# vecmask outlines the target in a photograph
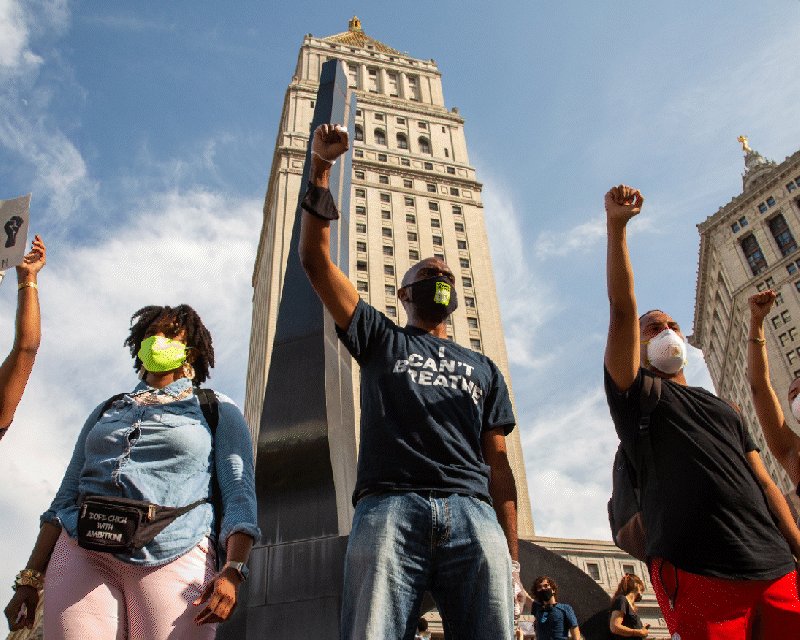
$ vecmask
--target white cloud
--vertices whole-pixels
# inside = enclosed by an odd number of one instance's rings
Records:
[[[42,62],[42,58],[32,52],[29,48],[29,36],[28,19],[21,4],[15,0],[0,0],[0,70],[9,73],[17,73],[34,68]]]
[[[577,251],[584,250],[605,240],[606,232],[605,218],[597,217],[590,220],[583,222],[564,232],[544,231],[539,234],[534,245],[534,253],[539,262],[554,256],[564,256],[572,254]]]
[[[128,227],[113,229],[97,244],[81,247],[49,245],[48,264],[39,278],[43,320],[43,341],[30,382],[11,429],[0,445],[5,454],[0,470],[0,502],[5,532],[15,532],[4,539],[4,556],[0,560],[0,602],[8,601],[13,575],[22,567],[36,537],[39,514],[46,508],[58,487],[78,432],[90,410],[101,401],[136,384],[130,356],[122,344],[128,330],[130,314],[145,304],[191,304],[200,314],[214,337],[217,366],[208,385],[241,400],[249,339],[252,260],[257,244],[261,202],[197,190],[154,194],[130,211]],[[10,348],[16,299],[12,277],[0,290],[0,355]]]

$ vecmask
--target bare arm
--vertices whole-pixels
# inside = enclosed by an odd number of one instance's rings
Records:
[[[771,512],[777,521],[778,527],[789,545],[795,558],[800,558],[800,532],[793,518],[788,504],[766,469],[758,452],[753,451],[746,453],[747,459],[765,495]]]
[[[46,249],[40,238],[36,236],[32,244],[32,250],[25,257],[22,264],[16,268],[20,288],[17,293],[18,301],[16,319],[15,339],[10,353],[0,367],[0,428],[8,427],[12,421],[17,407],[21,399],[32,369],[41,338],[41,328],[38,289],[30,284],[36,285],[38,273],[46,262]]]
[[[763,326],[764,320],[772,308],[776,295],[771,289],[753,295],[749,299],[751,316],[747,350],[747,374],[756,413],[770,451],[784,468],[795,485],[800,484],[800,437],[788,427],[778,398],[771,384],[769,373],[768,357]]]
[[[578,626],[577,626],[570,629],[570,635],[572,640],[581,640],[582,636],[580,630]]]
[[[624,615],[622,611],[616,610],[611,613],[609,626],[611,633],[619,636],[628,637],[646,637],[650,634],[647,629],[633,629],[623,625]]]
[[[351,282],[333,262],[330,256],[330,222],[304,211],[302,215],[299,252],[302,265],[316,293],[333,318],[336,325],[343,329],[348,329],[359,300],[359,295]],[[310,182],[315,186],[328,189],[331,164],[323,158],[333,160],[347,150],[347,137],[334,130],[332,125],[322,125],[314,132],[314,141],[312,147],[315,151],[311,158]]]
[[[502,426],[485,432],[482,436],[482,449],[484,457],[491,470],[489,486],[489,491],[498,520],[505,534],[511,559],[517,562],[518,558],[517,512],[517,492],[514,477],[508,459],[504,433]]]
[[[630,187],[621,185],[608,191],[605,197],[605,205],[607,217],[607,284],[610,307],[610,319],[604,363],[618,390],[625,391],[634,383],[640,365],[639,346],[639,329],[632,268],[627,244],[626,231],[629,220],[641,211],[643,197],[639,191]]]

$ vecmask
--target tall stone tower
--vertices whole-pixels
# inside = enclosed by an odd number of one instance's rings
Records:
[[[790,424],[794,423],[785,395],[792,380],[800,375],[800,254],[797,241],[800,236],[800,152],[795,153],[780,164],[768,160],[749,147],[747,138],[741,137],[744,153],[743,191],[698,226],[701,240],[692,344],[703,350],[706,363],[719,395],[738,404],[755,439],[768,470],[783,492],[795,491],[788,477],[769,451],[756,417],[746,376],[746,362],[749,315],[748,297],[756,292],[772,287],[778,294],[771,316],[766,319],[765,326],[771,380]]]
[[[356,92],[358,104],[354,131],[350,131],[353,160],[350,227],[350,276],[362,297],[401,325],[407,320],[396,293],[405,270],[422,258],[435,255],[445,260],[457,275],[460,303],[447,330],[454,341],[484,353],[495,361],[512,387],[483,215],[480,184],[468,159],[463,120],[456,108],[445,107],[440,73],[433,60],[420,60],[389,47],[365,34],[358,18],[353,17],[346,32],[322,38],[306,35],[299,53],[297,65],[285,96],[264,207],[264,216],[253,276],[254,296],[244,416],[257,436],[293,222],[296,208],[321,66],[333,57],[346,62],[350,87]],[[534,530],[518,428],[508,437],[509,458],[517,481],[520,537],[532,538]],[[357,366],[354,373],[356,421],[358,425],[359,388]]]

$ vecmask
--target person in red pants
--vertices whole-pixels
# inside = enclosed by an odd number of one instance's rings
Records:
[[[800,534],[784,498],[768,474],[739,412],[704,388],[689,386],[685,378],[686,346],[681,329],[671,316],[660,310],[649,311],[638,318],[626,233],[628,221],[641,211],[643,198],[638,190],[620,184],[605,195],[608,234],[607,267],[610,320],[605,358],[605,388],[611,414],[622,445],[638,472],[642,513],[647,534],[646,551],[654,590],[671,633],[676,640],[743,640],[747,638],[800,638],[800,606],[794,557],[800,557]],[[659,401],[652,411],[648,430],[640,424],[643,382],[648,376],[662,379]],[[662,264],[663,279],[670,278],[671,264]]]

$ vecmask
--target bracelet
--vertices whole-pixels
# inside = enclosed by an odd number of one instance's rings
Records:
[[[20,291],[24,289],[29,287],[34,289],[38,289],[38,286],[36,282],[31,281],[27,281],[18,284],[18,291]]]
[[[750,337],[748,341],[753,342],[760,345],[766,345],[766,338]]]
[[[42,572],[31,569],[23,569],[16,576],[12,589],[16,591],[19,586],[29,586],[39,590],[44,586],[44,578]]]
[[[315,151],[312,150],[311,153],[312,156],[316,156],[325,162],[332,166],[336,164],[336,160],[329,160],[325,158]]]

